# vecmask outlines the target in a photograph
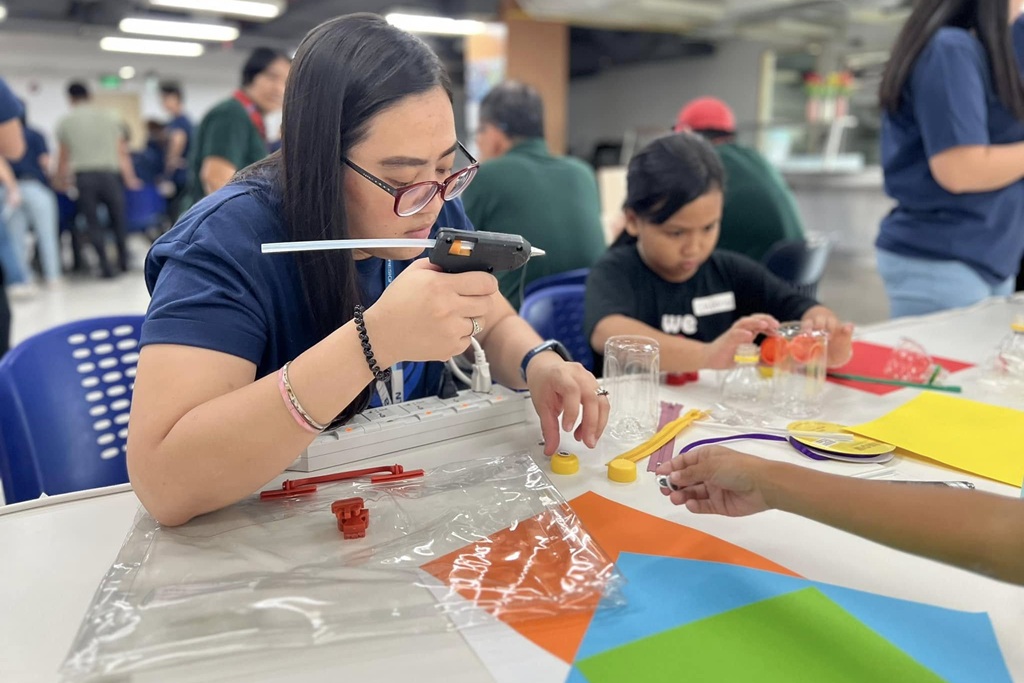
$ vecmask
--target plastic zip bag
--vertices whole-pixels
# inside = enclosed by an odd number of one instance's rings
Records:
[[[373,485],[362,479],[321,485],[315,494],[268,500],[254,496],[177,528],[163,528],[142,510],[115,561],[100,585],[62,668],[62,679],[73,683],[258,650],[309,647],[359,638],[430,633],[471,627],[497,616],[509,622],[621,604],[621,578],[608,555],[591,538],[568,505],[527,453],[495,458],[460,462],[429,470],[423,478]],[[334,500],[361,496],[370,515],[366,538],[344,541],[330,506]]]

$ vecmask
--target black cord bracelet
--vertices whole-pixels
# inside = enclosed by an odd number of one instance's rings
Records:
[[[381,370],[374,356],[370,342],[368,337],[363,316],[365,310],[362,305],[356,305],[354,311],[354,319],[364,355],[371,371],[378,382],[388,382],[391,377],[391,368]]]

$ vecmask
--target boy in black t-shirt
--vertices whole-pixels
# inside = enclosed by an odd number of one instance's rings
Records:
[[[736,347],[778,327],[779,321],[800,320],[809,328],[829,331],[828,366],[838,366],[850,359],[853,325],[840,323],[834,313],[767,271],[763,266],[737,253],[715,252],[723,206],[724,170],[711,145],[695,135],[683,133],[656,139],[632,159],[627,173],[626,230],[593,268],[587,282],[584,330],[595,352],[602,353],[606,339],[615,335],[641,335],[656,339],[661,347],[661,369],[672,373],[731,367]]]

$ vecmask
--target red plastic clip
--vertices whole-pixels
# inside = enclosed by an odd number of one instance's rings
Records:
[[[331,507],[331,511],[337,518],[338,529],[342,531],[344,539],[353,539],[365,537],[366,530],[368,526],[369,518],[368,510],[363,507],[364,502],[362,498],[356,497],[334,501]]]
[[[355,479],[381,473],[386,473],[392,475],[401,475],[405,469],[400,465],[395,465],[361,469],[293,480],[285,480],[280,490],[268,490],[260,493],[260,498],[264,500],[311,494],[317,491],[317,484]]]
[[[681,373],[669,373],[666,377],[666,384],[670,386],[681,386],[691,382],[699,381],[699,373],[695,372],[685,372]]]
[[[371,484],[385,483],[406,480],[424,476],[424,470],[420,469],[373,477],[370,480]]]

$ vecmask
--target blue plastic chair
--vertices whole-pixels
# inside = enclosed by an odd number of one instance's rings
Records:
[[[520,316],[530,323],[540,336],[546,339],[555,339],[565,345],[575,360],[585,366],[588,370],[592,370],[594,361],[592,351],[583,331],[585,284],[564,284],[544,288],[526,297],[520,310]]]
[[[128,482],[125,453],[128,421],[134,385],[142,316],[134,315],[88,319],[69,323],[40,333],[15,346],[0,363],[0,470],[6,502],[13,503],[39,497]]]
[[[154,227],[158,227],[167,209],[167,203],[165,198],[161,196],[155,184],[146,184],[139,190],[125,190],[125,211],[127,230],[142,232]]]
[[[545,288],[559,285],[578,284],[585,284],[590,268],[583,268],[555,274],[537,279],[526,285],[523,295],[524,299],[535,292]]]
[[[831,248],[831,241],[824,239],[815,239],[810,241],[798,240],[785,240],[774,244],[762,260],[763,265],[776,276],[792,284],[800,293],[811,298],[816,298],[818,286],[826,268]]]

